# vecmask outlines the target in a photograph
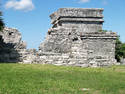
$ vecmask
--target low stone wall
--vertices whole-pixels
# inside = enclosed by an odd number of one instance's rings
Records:
[[[125,58],[121,58],[121,64],[124,65],[125,65]]]

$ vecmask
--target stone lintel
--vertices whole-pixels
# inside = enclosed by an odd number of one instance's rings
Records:
[[[75,21],[84,22],[103,22],[105,21],[101,18],[99,19],[91,18],[60,18],[59,21],[72,21],[77,22]]]
[[[91,33],[86,32],[82,33],[82,31],[80,34],[81,38],[84,38],[82,39],[87,38],[89,39],[90,37],[90,39],[95,38],[110,39],[116,39],[117,38],[117,34],[114,32],[89,32]]]

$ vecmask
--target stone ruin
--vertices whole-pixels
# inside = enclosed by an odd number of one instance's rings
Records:
[[[7,62],[5,63],[10,62],[17,62],[21,61],[21,51],[24,51],[26,48],[26,43],[22,41],[21,40],[21,33],[16,29],[8,28],[6,26],[2,32],[0,32],[0,62]]]
[[[26,42],[22,41],[21,33],[16,29],[12,28],[5,27],[1,33],[0,31],[0,62],[11,63],[18,62],[22,63],[20,62],[28,63],[26,62],[30,63],[34,62],[36,58],[36,52],[38,52],[34,49],[26,49]]]
[[[53,27],[49,29],[48,34],[44,42],[40,45],[39,50],[41,61],[44,58],[47,63],[57,65],[65,65],[80,66],[85,67],[94,66],[92,67],[101,66],[105,66],[112,65],[116,63],[115,56],[115,41],[117,36],[116,33],[112,32],[101,32],[102,28],[103,20],[103,13],[102,15],[103,9],[89,8],[86,9],[82,8],[62,8],[50,15],[51,19],[52,19],[51,23],[53,24]]]
[[[19,62],[26,63],[32,63],[49,64],[60,65],[73,66],[90,67],[94,67],[109,66],[115,64],[116,64],[115,55],[115,43],[117,36],[117,34],[113,32],[102,32],[102,26],[104,21],[103,18],[103,9],[97,8],[61,8],[49,16],[51,17],[51,23],[54,25],[48,31],[46,38],[43,43],[40,44],[39,49],[38,51],[37,51],[33,49],[30,50],[26,49],[25,43],[21,41],[21,36],[17,36],[18,40],[13,40],[14,45],[16,42],[15,48],[16,48],[19,55]],[[8,42],[6,43],[11,43],[11,40],[6,37],[6,39],[3,35],[3,38]]]

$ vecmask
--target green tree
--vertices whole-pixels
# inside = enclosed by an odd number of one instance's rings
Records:
[[[120,40],[120,35],[116,40],[116,44],[115,53],[115,57],[118,63],[119,62],[121,61],[121,58],[125,58],[125,43],[122,43]]]
[[[2,17],[2,12],[0,12],[0,30],[1,32],[4,26],[4,23]]]

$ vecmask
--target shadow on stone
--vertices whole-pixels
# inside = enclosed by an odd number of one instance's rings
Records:
[[[20,61],[19,57],[20,57],[19,53],[18,52],[15,48],[16,44],[10,43],[5,43],[2,38],[2,36],[0,36],[0,64],[1,62],[4,63],[16,63]]]
[[[5,63],[14,63],[21,62],[21,58],[20,58],[22,53],[19,53],[26,49],[26,43],[21,40],[21,33],[16,29],[8,28],[6,26],[2,32],[0,32],[0,62]]]

